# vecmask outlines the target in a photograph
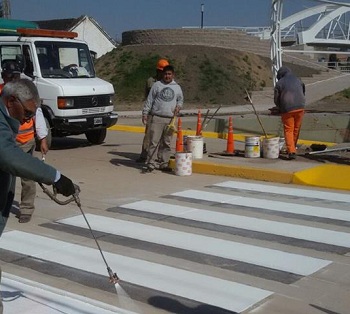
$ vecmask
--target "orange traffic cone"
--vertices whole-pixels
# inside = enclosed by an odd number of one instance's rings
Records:
[[[230,154],[234,154],[234,145],[233,128],[232,117],[229,117],[228,133],[227,140],[227,146],[226,153]]]
[[[201,110],[198,110],[197,126],[196,131],[196,136],[200,136],[202,135],[202,131],[201,116]]]
[[[180,116],[178,119],[177,133],[176,144],[176,152],[183,152],[184,147],[183,146],[183,139],[182,126],[182,122]]]

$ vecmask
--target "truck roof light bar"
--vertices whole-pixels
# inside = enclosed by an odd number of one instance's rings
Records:
[[[45,29],[39,29],[21,28],[17,28],[17,34],[24,36],[28,36],[47,37],[68,38],[72,39],[78,37],[78,33],[74,32],[66,31],[55,30]]]

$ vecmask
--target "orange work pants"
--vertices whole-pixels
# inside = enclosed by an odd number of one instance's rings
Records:
[[[299,110],[289,111],[291,112],[281,114],[281,116],[284,128],[284,133],[287,150],[288,153],[296,153],[296,147],[304,114],[304,109],[297,109]]]

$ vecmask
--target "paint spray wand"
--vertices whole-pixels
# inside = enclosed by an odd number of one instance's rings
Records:
[[[112,270],[109,266],[106,260],[102,250],[98,242],[96,237],[93,232],[89,222],[87,219],[85,214],[81,206],[81,204],[79,196],[80,190],[79,186],[75,185],[75,192],[71,197],[66,200],[62,201],[57,198],[57,190],[56,192],[55,188],[53,193],[48,190],[42,183],[38,183],[42,189],[44,193],[48,195],[50,199],[51,199],[56,203],[60,205],[66,205],[73,201],[75,201],[83,216],[85,221],[96,244],[104,262],[106,266],[109,277],[109,281],[113,284],[119,283],[120,279],[116,273],[112,271]],[[44,157],[43,155],[43,159],[44,161]]]

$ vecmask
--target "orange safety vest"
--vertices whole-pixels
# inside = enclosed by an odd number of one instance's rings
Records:
[[[20,125],[17,137],[16,136],[16,141],[22,144],[26,143],[31,140],[34,139],[35,134],[34,129],[34,120],[32,117],[30,120],[21,125]]]

